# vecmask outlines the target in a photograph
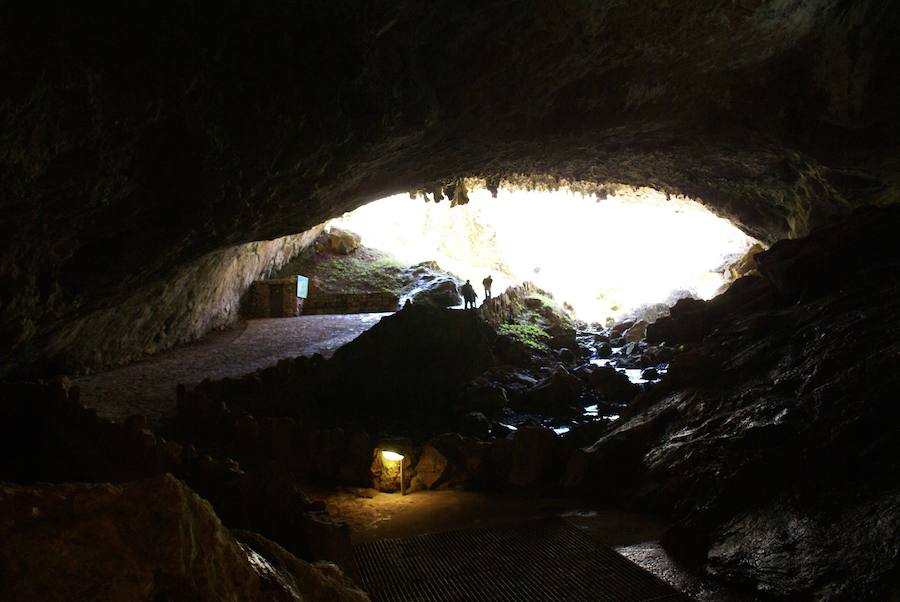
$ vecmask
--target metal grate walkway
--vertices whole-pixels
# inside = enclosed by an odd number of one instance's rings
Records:
[[[363,586],[376,602],[422,601],[545,601],[684,602],[688,599],[657,578],[608,548],[596,543],[574,526],[562,519],[546,519],[509,527],[481,528],[417,536],[405,539],[385,540],[355,546],[354,552]]]

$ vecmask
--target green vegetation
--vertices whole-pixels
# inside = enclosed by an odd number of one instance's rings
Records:
[[[391,292],[399,295],[408,278],[404,273],[404,266],[394,256],[369,248],[361,247],[349,254],[341,255],[318,251],[314,248],[310,248],[292,261],[280,271],[281,275],[300,274],[315,278],[320,289],[326,292],[360,293],[381,292]]]
[[[556,301],[551,297],[544,293],[535,291],[536,292],[531,292],[526,296],[526,300],[530,299],[534,299],[540,302],[544,308],[548,308],[553,310],[557,309],[558,305]]]
[[[524,323],[506,323],[499,325],[497,330],[498,334],[510,336],[520,341],[530,348],[537,350],[542,350],[547,349],[551,336],[537,325]]]
[[[370,253],[358,251],[348,255],[331,255],[316,265],[315,274],[323,290],[339,290],[343,292],[379,292],[384,291],[398,293],[404,284],[403,267],[394,257],[385,256],[377,257]]]

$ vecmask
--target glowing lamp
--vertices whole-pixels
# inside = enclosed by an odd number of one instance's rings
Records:
[[[404,485],[403,470],[403,461],[405,458],[405,456],[394,451],[382,450],[382,456],[384,460],[399,462],[400,464],[400,482],[401,496],[405,495]]]

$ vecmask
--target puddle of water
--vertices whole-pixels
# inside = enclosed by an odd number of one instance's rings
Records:
[[[557,427],[553,428],[553,431],[558,435],[562,435],[570,431],[572,427],[566,426],[559,426],[561,427]]]
[[[516,431],[517,429],[518,428],[514,426],[509,424],[503,423],[498,423],[498,424],[511,430],[512,431]]]

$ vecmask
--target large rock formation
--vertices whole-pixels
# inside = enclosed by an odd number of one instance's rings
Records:
[[[5,12],[0,60],[6,94],[0,108],[0,188],[0,346],[4,368],[13,354],[37,361],[67,350],[44,350],[48,338],[78,339],[77,323],[124,311],[148,293],[135,285],[184,287],[175,276],[211,253],[239,244],[296,233],[382,195],[416,189],[465,201],[461,176],[483,176],[492,190],[505,178],[514,184],[554,186],[565,180],[603,195],[609,182],[643,185],[697,197],[765,242],[806,232],[860,204],[897,201],[898,99],[898,6],[879,0],[753,0],[707,4],[642,0],[634,2],[417,3],[369,2],[292,3],[235,3],[213,9],[128,3],[107,11],[23,2]],[[103,341],[122,337],[125,327],[106,329]]]
[[[335,567],[310,564],[296,558],[272,542],[252,533],[242,533],[238,540],[223,526],[206,502],[169,474],[153,479],[118,485],[64,484],[28,486],[0,483],[0,568],[0,589],[7,600],[146,602],[161,600],[229,601],[363,601],[369,598],[350,584]]]
[[[376,429],[397,425],[430,434],[446,426],[454,418],[460,394],[471,381],[493,365],[492,345],[495,334],[476,312],[445,309],[425,304],[414,304],[383,319],[352,342],[338,349],[330,359],[299,357],[243,377],[202,383],[188,396],[204,407],[217,408],[224,405],[260,416],[302,416],[324,426],[347,426]],[[190,410],[182,404],[181,417],[190,420]],[[196,421],[196,433],[203,436],[202,418]]]
[[[900,558],[900,409],[897,403],[900,377],[900,251],[893,238],[900,213],[896,209],[863,211],[842,225],[825,229],[804,240],[783,241],[755,257],[761,275],[745,276],[721,296],[657,322],[670,341],[687,343],[691,349],[675,357],[660,387],[636,400],[616,426],[570,462],[568,483],[580,476],[583,484],[630,503],[636,502],[669,513],[678,521],[665,539],[668,546],[709,573],[764,593],[822,600],[897,599]]]

